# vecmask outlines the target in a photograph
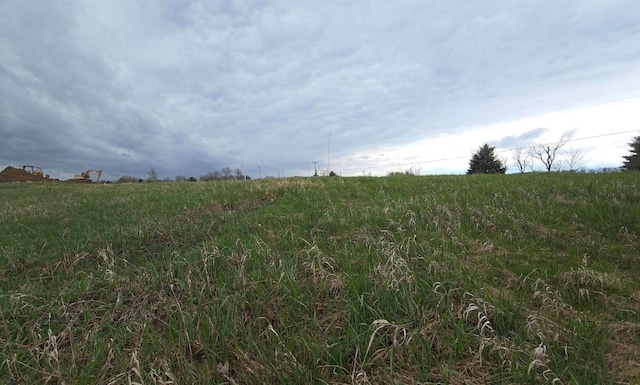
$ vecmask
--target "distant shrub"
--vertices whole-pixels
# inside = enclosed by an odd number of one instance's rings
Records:
[[[117,180],[116,183],[134,183],[138,182],[138,178],[131,176],[123,176]]]
[[[412,167],[403,171],[394,171],[387,173],[387,176],[409,175],[420,175],[421,168],[417,167]]]

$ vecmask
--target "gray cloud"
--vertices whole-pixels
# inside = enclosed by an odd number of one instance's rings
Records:
[[[418,1],[364,5],[334,2],[304,4],[281,1],[233,3],[170,0],[129,2],[116,0],[107,2],[4,2],[0,7],[0,131],[6,140],[0,141],[0,164],[35,163],[61,174],[102,167],[114,179],[125,173],[144,176],[151,166],[166,176],[185,174],[198,176],[221,166],[256,168],[311,169],[313,161],[326,160],[329,131],[333,155],[344,156],[385,144],[397,146],[446,133],[462,132],[465,128],[636,96],[640,85],[637,67],[640,56],[640,5],[630,0],[616,3],[567,1],[552,5],[537,3],[512,5],[508,2],[482,1],[462,6]],[[500,148],[542,134],[534,129],[499,140]]]
[[[522,148],[527,147],[530,143],[534,141],[545,133],[548,132],[548,128],[537,128],[525,132],[519,135],[513,135],[501,138],[500,140],[491,143],[491,145],[496,147],[500,149],[514,149],[519,147]]]

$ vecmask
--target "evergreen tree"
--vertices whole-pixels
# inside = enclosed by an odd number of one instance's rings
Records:
[[[630,150],[631,154],[627,156],[622,156],[625,160],[622,167],[623,171],[636,171],[640,170],[640,136],[638,136],[629,144],[632,149]]]
[[[469,164],[469,168],[466,174],[503,174],[506,172],[506,168],[500,160],[496,156],[494,152],[495,147],[491,147],[487,144],[484,144],[472,157]]]

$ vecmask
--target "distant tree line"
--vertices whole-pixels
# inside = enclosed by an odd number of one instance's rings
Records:
[[[115,183],[139,183],[146,182],[150,183],[155,182],[180,182],[215,181],[238,180],[249,180],[251,178],[243,173],[241,168],[236,168],[235,170],[229,167],[225,167],[219,170],[215,170],[201,176],[197,179],[192,176],[177,175],[174,180],[168,178],[160,179],[157,171],[155,168],[151,168],[148,173],[148,177],[144,179],[126,175],[118,179]]]
[[[252,179],[248,176],[243,174],[242,168],[236,168],[235,170],[230,167],[224,167],[219,170],[210,171],[206,174],[199,177],[199,181],[216,181],[239,180],[247,180]]]

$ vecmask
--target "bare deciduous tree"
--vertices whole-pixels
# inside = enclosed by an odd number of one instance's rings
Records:
[[[221,173],[219,170],[215,170],[210,172],[202,176],[200,176],[200,180],[203,181],[213,181],[221,179]]]
[[[229,167],[225,167],[221,169],[223,175],[225,180],[229,180],[232,174],[233,170]]]
[[[533,166],[530,152],[521,147],[517,147],[514,151],[512,156],[514,161],[516,162],[516,166],[518,167],[518,171],[522,174]]]
[[[584,158],[586,156],[586,152],[580,148],[570,148],[565,152],[566,162],[570,171],[574,171],[578,165]]]
[[[570,140],[570,136],[565,135],[563,134],[559,141],[554,143],[546,144],[532,144],[529,149],[529,153],[531,157],[541,161],[545,168],[547,172],[551,171],[557,158],[560,153],[561,148]]]
[[[158,174],[155,168],[151,168],[149,171],[149,176],[147,180],[150,182],[156,182],[159,180],[158,175]]]
[[[505,170],[505,172],[509,169],[510,165],[508,164],[509,160],[509,157],[504,155],[500,155],[498,158],[502,163]]]
[[[530,153],[523,148],[517,146],[512,155],[512,159],[513,159],[520,173],[526,172],[527,168],[532,169],[532,159]]]

